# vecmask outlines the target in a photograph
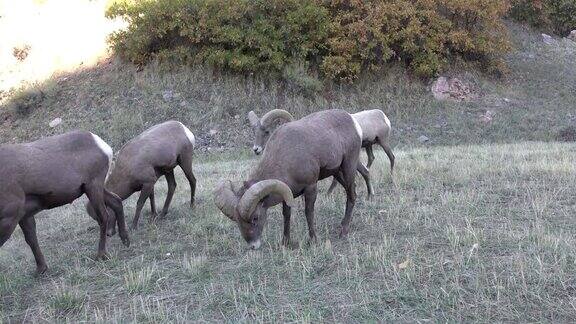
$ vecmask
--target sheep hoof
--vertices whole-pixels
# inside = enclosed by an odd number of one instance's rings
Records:
[[[311,237],[310,237],[307,243],[309,245],[307,246],[311,246],[317,243],[318,241],[317,237],[315,235]]]
[[[127,247],[130,247],[130,240],[128,236],[124,236],[126,237],[121,237],[121,240],[123,244]]]
[[[341,229],[339,236],[342,239],[346,238],[348,234],[349,230],[350,229],[346,226],[343,226]]]
[[[36,271],[34,275],[35,277],[39,277],[45,274],[48,268],[46,265],[41,265],[43,266],[38,266]]]
[[[109,254],[106,252],[98,252],[98,253],[96,257],[96,261],[97,260],[105,261],[110,259],[111,258]]]
[[[287,248],[290,247],[290,239],[286,237],[283,237],[282,242],[281,244],[283,244],[281,245]]]

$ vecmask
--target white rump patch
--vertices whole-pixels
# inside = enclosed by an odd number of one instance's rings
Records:
[[[349,115],[351,116],[354,123],[354,125],[358,134],[360,138],[361,143],[363,139],[363,132],[359,124],[356,119],[355,119],[353,115]]]
[[[380,110],[377,110],[381,113],[382,113],[383,116],[386,124],[387,124],[389,128],[391,128],[391,124],[387,116]]]
[[[187,137],[191,143],[194,149],[195,145],[195,137],[191,131],[184,125],[181,123],[179,124],[182,126],[185,133]]]
[[[113,155],[113,151],[111,147],[104,141],[98,136],[92,133],[91,133],[97,146],[102,150],[102,152],[106,154],[108,158],[109,162],[108,172],[106,177],[106,181],[110,173],[112,168]]]

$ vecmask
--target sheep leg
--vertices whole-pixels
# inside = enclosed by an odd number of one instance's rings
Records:
[[[337,186],[338,182],[335,177],[334,177],[330,186],[327,192],[327,194],[331,194],[331,193],[335,188]]]
[[[357,170],[362,176],[363,177],[367,187],[368,197],[369,200],[373,195],[373,189],[370,180],[369,172],[368,170],[362,163],[358,162],[357,166]]]
[[[317,196],[317,185],[315,184],[306,188],[304,192],[305,208],[305,213],[307,221],[309,233],[310,242],[316,242],[317,240],[315,231],[314,218],[314,208]]]
[[[0,247],[4,245],[4,244],[11,236],[15,228],[18,224],[16,220],[17,208],[16,210],[5,208],[3,212],[0,215]]]
[[[26,243],[30,246],[36,262],[38,275],[45,273],[47,269],[47,265],[44,257],[40,249],[38,242],[36,228],[36,224],[35,219],[33,215],[28,215],[18,223],[19,224],[24,234]]]
[[[122,200],[120,197],[104,188],[105,202],[108,207],[115,213],[116,223],[118,227],[119,231],[119,235],[124,245],[128,247],[130,244],[129,236],[127,231],[124,212],[123,207]]]
[[[179,164],[189,182],[191,193],[191,207],[193,207],[195,199],[196,183],[196,179],[193,173],[192,168],[192,152],[188,153],[187,153],[180,155],[180,160]]]
[[[365,147],[365,149],[367,154],[368,160],[366,168],[367,166],[368,170],[371,166],[375,158],[374,155],[372,145],[369,145]]]
[[[176,183],[173,170],[165,174],[165,176],[167,181],[168,189],[166,200],[162,211],[160,217],[163,217],[167,215],[169,206],[173,197],[177,185]]]
[[[367,189],[368,193],[368,199],[370,199],[373,195],[373,190],[369,176],[369,172],[367,168],[359,161],[358,160],[357,170],[362,176],[363,177],[366,184]],[[327,194],[330,194],[334,189],[337,185],[339,181],[337,179],[335,175],[333,179],[333,180],[328,190]],[[340,173],[340,177],[342,177],[341,171]]]
[[[395,156],[392,151],[388,144],[389,143],[387,143],[379,137],[378,140],[379,145],[382,147],[389,159],[390,163],[390,174],[392,178],[393,172],[395,161]]]
[[[291,212],[291,207],[287,205],[287,204],[283,202],[283,207],[282,211],[284,220],[284,229],[283,234],[282,245],[286,247],[289,247],[290,243],[290,232]]]
[[[152,181],[151,183],[147,183],[143,185],[139,198],[137,202],[135,214],[131,228],[131,229],[136,230],[138,227],[138,223],[142,209],[144,205],[144,204],[149,197],[154,188],[154,184]]]
[[[156,218],[157,216],[156,206],[155,201],[155,195],[154,188],[151,192],[149,197],[150,205],[151,210],[152,218]]]
[[[107,231],[107,227],[109,215],[105,204],[104,195],[104,190],[103,185],[97,185],[93,184],[91,185],[85,186],[85,192],[90,202],[94,208],[98,218],[98,222],[100,227],[100,238],[99,242],[97,255],[97,259],[104,259],[108,258],[106,249]]]
[[[350,166],[345,165],[342,171],[343,179],[342,177],[342,182],[346,192],[347,197],[346,204],[345,215],[341,223],[341,227],[340,236],[342,238],[346,237],[349,231],[349,227],[352,215],[353,208],[354,208],[357,195],[356,196],[355,173],[355,168]]]

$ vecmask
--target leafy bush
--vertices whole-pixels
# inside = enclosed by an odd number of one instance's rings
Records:
[[[502,18],[507,11],[507,2],[503,0],[303,0],[126,0],[113,3],[107,13],[109,18],[121,17],[129,22],[128,29],[113,34],[110,40],[115,51],[125,58],[137,64],[144,64],[154,58],[175,60],[190,64],[206,64],[225,70],[246,73],[261,72],[272,73],[313,88],[317,85],[313,78],[309,79],[299,71],[295,74],[293,67],[306,66],[309,71],[334,80],[353,80],[364,71],[376,71],[385,67],[385,63],[397,60],[402,61],[419,76],[434,76],[452,59],[457,57],[482,63],[484,67],[498,66],[501,62],[499,56],[509,49]]]
[[[513,0],[510,12],[511,17],[521,22],[525,22],[553,33],[564,36],[570,33],[570,31],[576,29],[576,0]]]
[[[124,17],[129,23],[129,29],[113,34],[111,41],[116,51],[136,64],[142,64],[154,57],[179,59],[191,63],[203,63],[237,72],[274,71],[281,71],[285,65],[302,59],[307,60],[318,54],[328,32],[328,18],[327,11],[312,1],[304,0],[151,0],[138,1],[115,2],[107,12],[108,17]]]
[[[458,56],[468,60],[479,61],[489,66],[501,63],[497,56],[507,51],[509,47],[502,18],[507,9],[506,2],[501,0],[481,0],[477,1],[459,0],[377,0],[359,1],[325,0],[325,5],[329,7],[334,24],[329,42],[330,53],[323,61],[322,67],[325,74],[331,77],[354,78],[364,69],[380,69],[383,62],[398,59],[406,62],[413,71],[422,76],[431,76],[437,73],[444,67],[448,60]]]

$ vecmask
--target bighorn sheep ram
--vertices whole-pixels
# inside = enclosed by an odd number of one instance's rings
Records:
[[[254,153],[258,155],[262,153],[271,133],[273,132],[275,124],[279,121],[283,123],[289,122],[294,120],[293,116],[285,110],[279,109],[275,109],[270,111],[265,114],[260,119],[252,110],[248,114],[248,118],[254,132],[254,142],[253,149]]]
[[[375,158],[372,149],[372,145],[379,144],[384,150],[390,160],[391,168],[391,174],[393,170],[395,157],[388,143],[391,131],[391,125],[389,120],[385,114],[378,108],[373,110],[368,110],[352,114],[351,115],[359,124],[363,132],[362,147],[366,150],[368,158],[367,168],[370,168]],[[274,131],[273,127],[278,121],[285,122],[289,122],[294,120],[293,116],[287,111],[280,109],[273,109],[260,118],[251,110],[248,114],[248,118],[254,133],[254,140],[253,151],[258,155],[262,153],[270,135]]]
[[[165,176],[168,186],[167,196],[160,217],[166,215],[177,185],[174,176],[174,168],[179,165],[189,182],[191,189],[191,206],[193,206],[196,186],[196,180],[192,170],[192,159],[195,142],[195,138],[193,134],[188,128],[178,121],[167,121],[150,128],[124,145],[119,152],[116,158],[111,172],[106,181],[106,188],[124,200],[131,196],[134,192],[141,191],[137,202],[135,215],[131,227],[136,230],[141,212],[145,202],[149,199],[153,218],[157,217],[154,194],[154,185],[161,176]],[[95,218],[93,206],[89,202],[86,207],[89,214]],[[110,226],[109,235],[114,235],[114,226]],[[112,217],[113,220],[115,214],[109,211]]]
[[[43,210],[55,208],[72,202],[85,193],[95,208],[95,216],[99,223],[100,237],[97,256],[103,259],[106,255],[106,238],[108,219],[107,205],[115,212],[121,239],[126,246],[130,245],[125,223],[121,198],[105,189],[104,185],[112,160],[112,149],[100,137],[88,132],[75,131],[46,138],[29,143],[0,146],[0,218],[0,247],[8,240],[18,223],[35,258],[38,275],[43,273],[48,269],[38,243],[36,232],[35,214]]]
[[[283,244],[288,245],[290,241],[290,227],[291,209],[295,198],[304,194],[306,215],[311,241],[316,239],[314,224],[314,206],[317,194],[317,182],[322,179],[333,176],[344,186],[347,196],[345,215],[342,221],[340,235],[347,236],[356,198],[355,177],[361,146],[362,132],[357,122],[344,110],[328,110],[311,114],[299,120],[282,125],[271,135],[262,158],[247,180],[238,189],[229,181],[221,182],[214,193],[215,203],[223,213],[238,224],[240,231],[250,248],[255,249],[260,248],[262,231],[267,219],[267,209],[282,202],[283,206],[284,227]]]
[[[368,161],[367,168],[370,168],[374,160],[374,156],[372,146],[377,143],[384,149],[389,158],[391,166],[391,175],[393,170],[395,157],[389,146],[389,140],[391,129],[390,121],[381,110],[375,109],[360,112],[351,115],[358,123],[362,130],[362,147],[364,147],[368,156]],[[274,109],[265,114],[261,119],[251,110],[248,114],[248,118],[254,133],[254,140],[253,151],[258,155],[263,151],[274,126],[278,121],[283,122],[289,122],[295,120],[290,113],[281,109]],[[327,193],[332,192],[338,182],[334,179]],[[369,184],[369,181],[365,178],[369,196],[372,194],[372,189]],[[360,173],[364,176],[365,172],[360,171],[360,169],[366,169],[361,163],[358,166]]]
[[[379,109],[373,109],[359,112],[350,115],[358,122],[362,130],[362,146],[366,151],[368,157],[367,168],[370,168],[375,158],[373,152],[372,145],[377,144],[381,146],[388,157],[390,162],[390,173],[392,176],[395,161],[395,157],[389,145],[389,141],[391,130],[391,125],[389,120],[385,114]],[[334,179],[327,193],[330,193],[336,187],[337,183]]]

